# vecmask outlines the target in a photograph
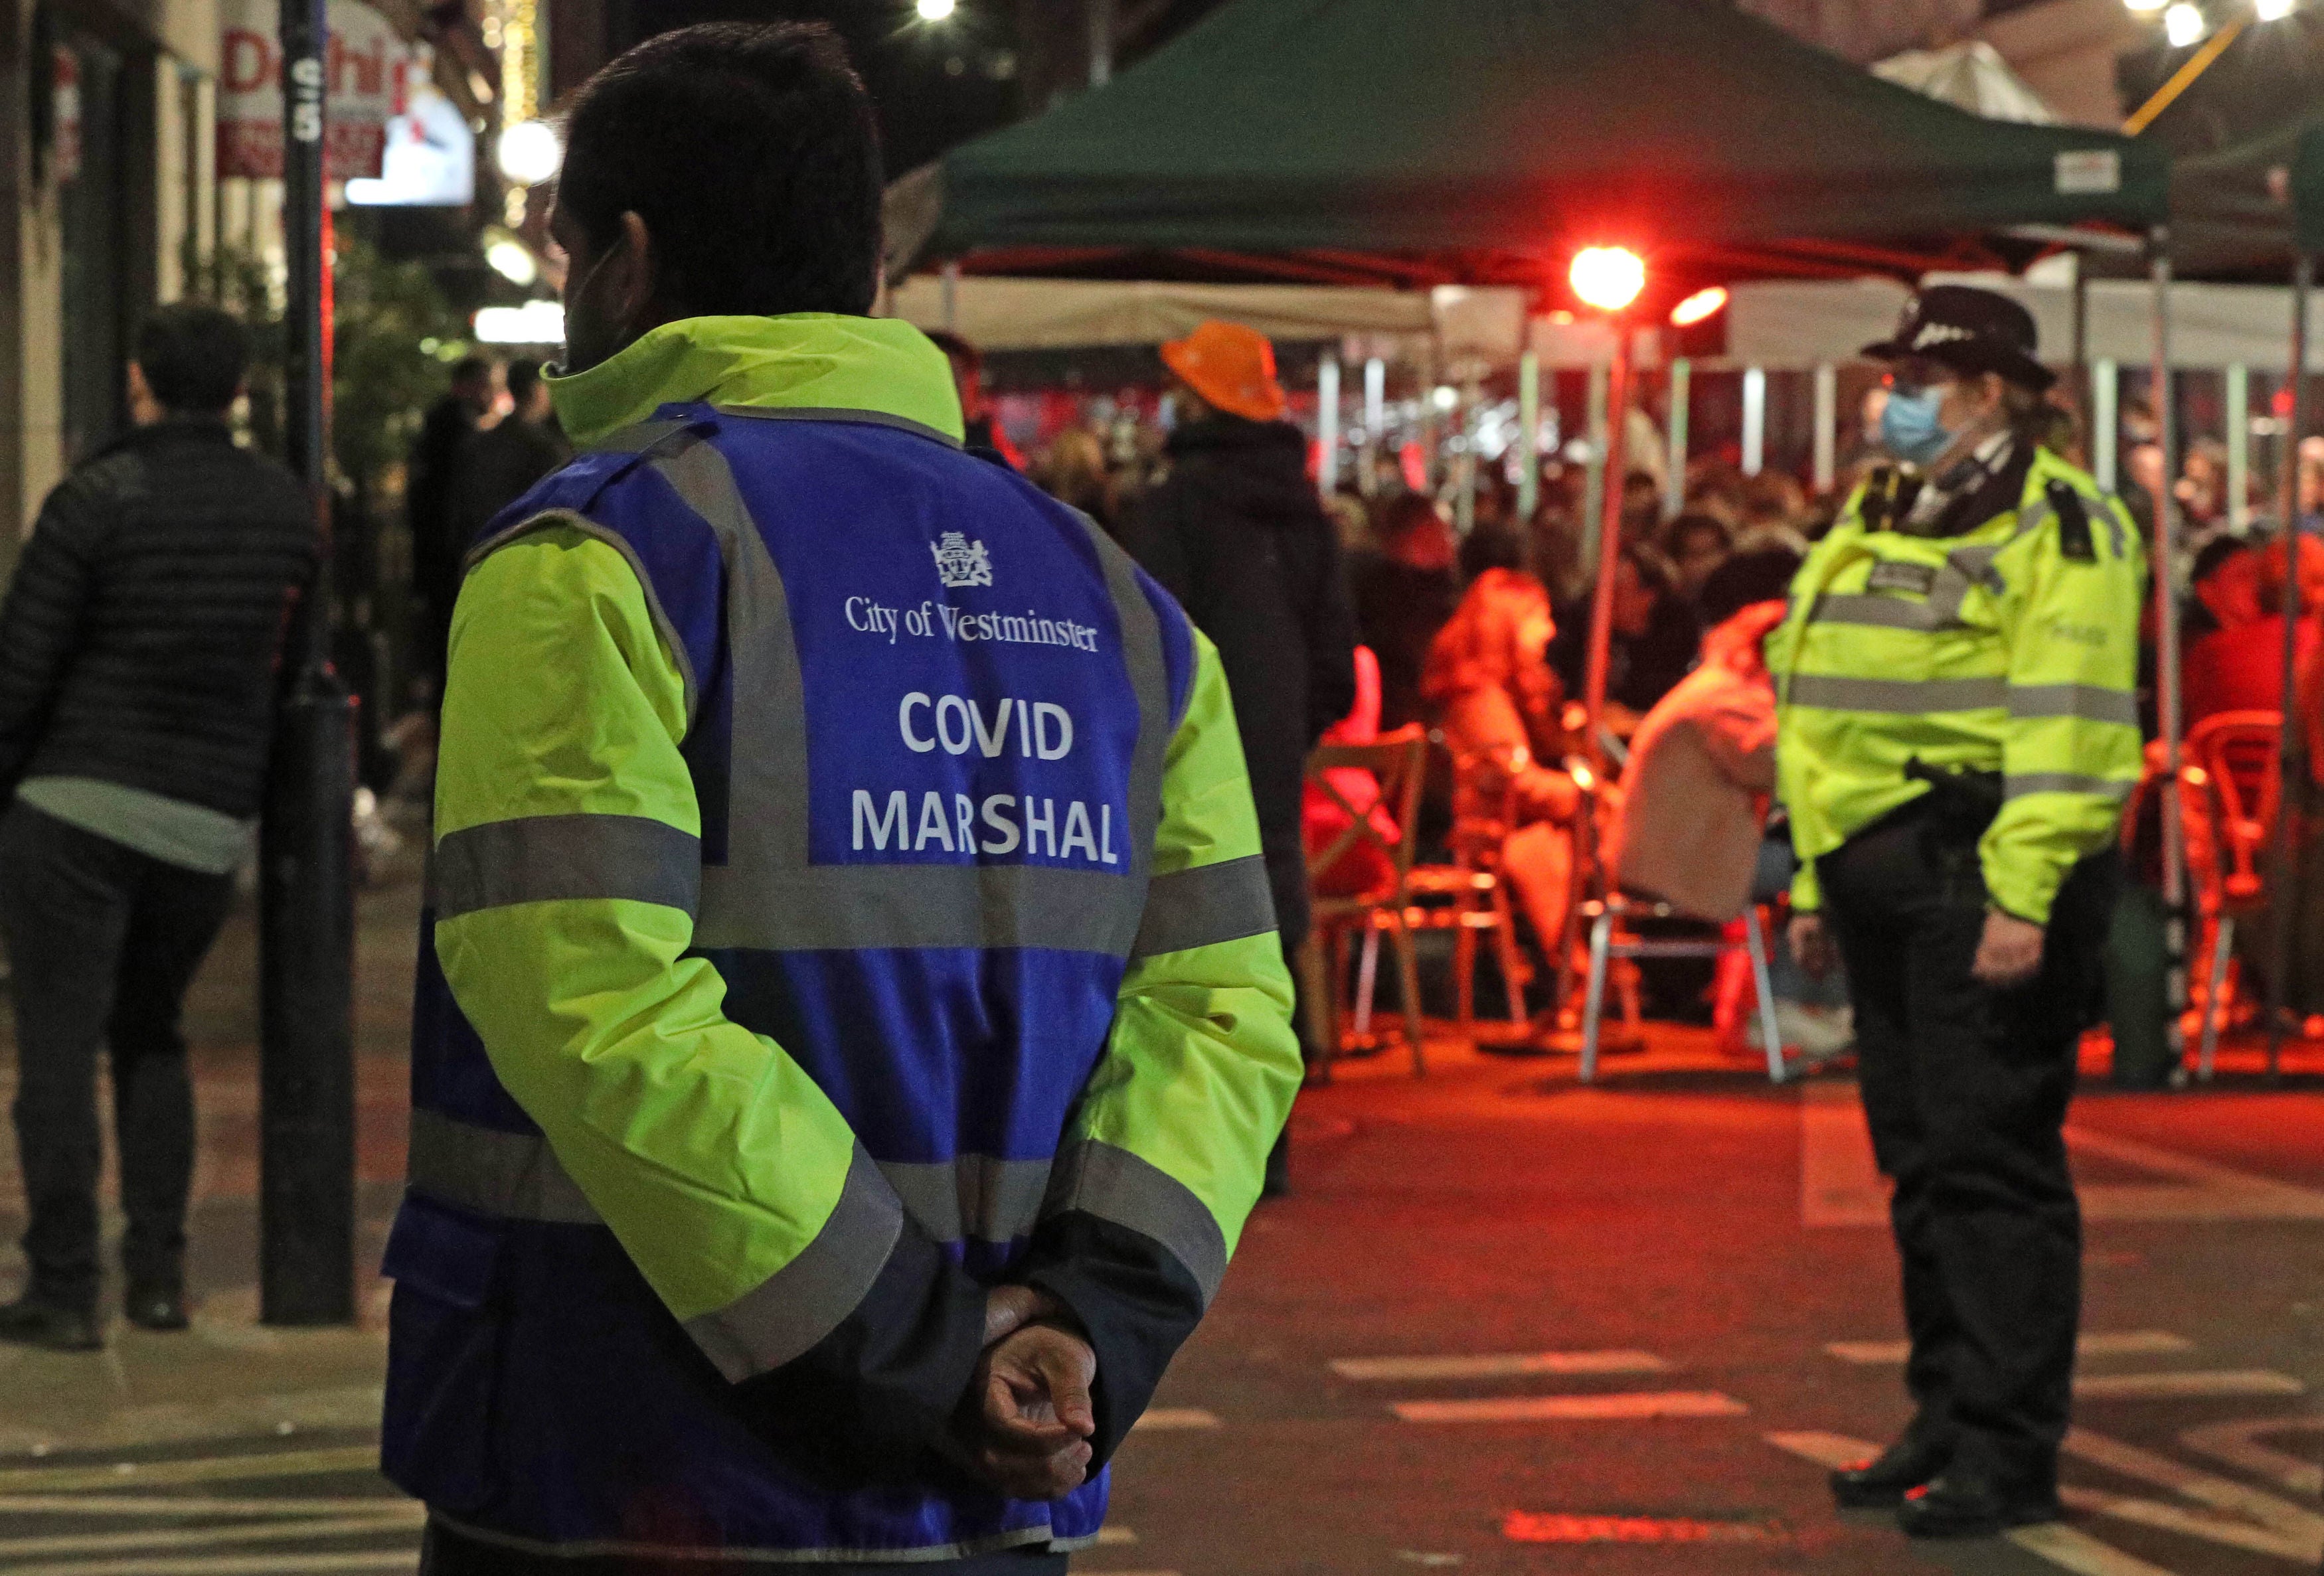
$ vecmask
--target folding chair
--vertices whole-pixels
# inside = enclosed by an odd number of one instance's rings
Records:
[[[1322,1052],[1321,1075],[1329,1078],[1331,1060],[1342,1050],[1340,985],[1346,976],[1349,939],[1360,931],[1365,938],[1364,961],[1353,1013],[1355,1033],[1369,1033],[1379,935],[1385,932],[1395,950],[1406,1031],[1416,1076],[1425,1073],[1416,955],[1406,919],[1416,839],[1414,833],[1429,744],[1425,731],[1416,723],[1383,736],[1370,744],[1323,744],[1308,755],[1305,781],[1346,812],[1350,823],[1328,846],[1307,852],[1313,932],[1303,966],[1316,1009]],[[1364,846],[1382,855],[1389,873],[1370,890],[1353,896],[1314,894],[1314,882],[1351,851]],[[1342,791],[1330,774],[1345,769],[1370,772],[1379,788],[1375,804],[1359,808]],[[1329,982],[1320,979],[1326,955],[1330,958]]]
[[[1735,945],[1722,938],[1684,939],[1646,939],[1634,935],[1627,923],[1633,918],[1697,918],[1657,899],[1616,892],[1582,905],[1582,915],[1590,926],[1590,946],[1579,1078],[1584,1084],[1596,1082],[1602,1013],[1609,963],[1616,959],[1658,958],[1715,958],[1726,954]],[[1770,1081],[1779,1085],[1784,1081],[1782,1044],[1770,983],[1766,934],[1758,904],[1748,904],[1744,911],[1747,952],[1751,963]]]
[[[1459,1028],[1465,1036],[1474,1028],[1476,958],[1480,935],[1490,935],[1503,983],[1509,1023],[1521,1028],[1529,1022],[1523,994],[1527,972],[1519,951],[1507,882],[1500,869],[1500,849],[1515,825],[1515,775],[1507,766],[1484,754],[1448,751],[1458,784],[1455,793],[1456,815],[1450,838],[1452,864],[1414,866],[1406,881],[1415,904],[1406,910],[1406,926],[1425,930],[1450,930],[1455,937],[1454,980]],[[1368,962],[1378,943],[1376,931],[1366,939]]]

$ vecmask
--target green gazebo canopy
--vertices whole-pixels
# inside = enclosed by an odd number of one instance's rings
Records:
[[[955,150],[940,162],[941,207],[926,254],[1010,253],[973,266],[1106,270],[1110,257],[1159,254],[1324,279],[1536,279],[1575,245],[1613,239],[1651,253],[1666,276],[1844,272],[1966,260],[1945,239],[2096,220],[2144,228],[2166,213],[2166,159],[2161,149],[2104,132],[1991,122],[1894,86],[1715,0],[1236,0],[1104,88]]]

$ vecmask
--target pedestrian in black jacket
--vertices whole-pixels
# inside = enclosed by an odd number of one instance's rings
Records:
[[[12,961],[20,1080],[14,1114],[31,1221],[23,1241],[32,1276],[20,1300],[0,1308],[0,1339],[69,1350],[97,1348],[98,1133],[93,1075],[98,1042],[109,1044],[125,1230],[126,1315],[147,1329],[184,1328],[184,1221],[193,1152],[193,1107],[179,1018],[185,989],[223,922],[260,806],[285,620],[317,565],[316,523],[308,493],[281,466],[235,447],[225,418],[242,384],[248,339],[235,319],[208,306],[166,307],[142,330],[129,379],[134,430],[71,475],[48,496],[0,611],[0,918]]]
[[[1305,473],[1305,437],[1287,420],[1270,342],[1248,327],[1208,321],[1187,338],[1162,346],[1179,419],[1167,444],[1169,473],[1140,499],[1122,526],[1122,545],[1178,600],[1196,626],[1216,646],[1231,692],[1255,801],[1279,929],[1287,958],[1305,941],[1309,914],[1301,824],[1305,759],[1323,732],[1354,705],[1354,619],[1335,527]],[[1280,1146],[1268,1186],[1281,1189]]]

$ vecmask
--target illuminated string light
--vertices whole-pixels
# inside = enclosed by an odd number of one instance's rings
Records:
[[[1714,285],[1697,291],[1682,300],[1670,313],[1670,321],[1674,327],[1684,327],[1704,321],[1716,314],[1728,304],[1729,291],[1723,286]]]
[[[1585,303],[1602,311],[1616,312],[1628,308],[1643,290],[1646,277],[1645,263],[1637,254],[1625,248],[1595,246],[1578,250],[1572,262],[1569,277],[1575,295]]]
[[[2200,7],[2187,0],[2179,0],[2164,12],[2163,20],[2166,40],[2172,48],[2184,48],[2199,42],[2208,31],[2208,22]]]
[[[932,23],[943,22],[952,17],[956,10],[956,0],[916,0],[916,13],[922,21]]]

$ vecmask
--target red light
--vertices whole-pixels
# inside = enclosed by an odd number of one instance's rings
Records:
[[[1569,277],[1575,295],[1587,304],[1602,311],[1618,312],[1628,307],[1642,290],[1646,279],[1645,263],[1637,254],[1621,247],[1586,247],[1574,253]]]
[[[1672,310],[1669,320],[1674,327],[1684,327],[1704,321],[1716,314],[1728,304],[1729,291],[1724,286],[1711,286],[1692,294],[1682,300]]]

